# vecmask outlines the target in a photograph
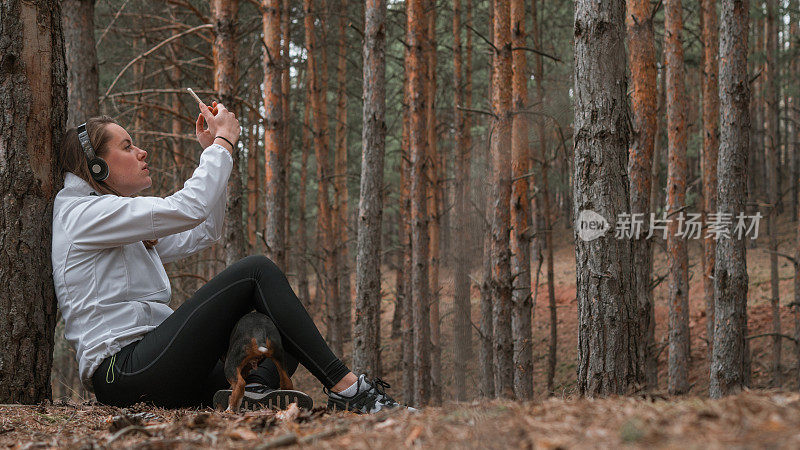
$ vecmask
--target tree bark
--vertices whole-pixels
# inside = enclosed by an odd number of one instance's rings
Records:
[[[214,74],[214,84],[221,103],[234,112],[240,111],[235,100],[238,80],[236,67],[237,63],[237,28],[238,0],[214,0],[213,7],[215,40],[213,48]],[[229,183],[226,214],[225,241],[225,258],[228,265],[242,258],[245,254],[246,246],[242,224],[243,204],[243,189],[239,166],[240,156],[237,148],[232,153],[234,162]]]
[[[702,160],[704,209],[703,214],[703,222],[707,225],[709,215],[715,212],[717,207],[717,181],[716,172],[718,160],[719,134],[719,100],[718,81],[719,65],[718,61],[719,47],[719,36],[716,6],[717,0],[702,0],[701,7],[702,11],[703,61],[703,155]],[[712,357],[714,336],[714,274],[716,241],[710,236],[706,236],[703,241],[703,284],[706,309],[708,356],[710,362]]]
[[[330,156],[326,92],[323,73],[326,67],[322,54],[325,49],[318,49],[314,21],[316,14],[312,0],[304,0],[305,20],[304,18],[309,83],[312,103],[314,144],[317,168],[318,192],[317,196],[318,208],[318,235],[322,243],[320,247],[322,254],[322,288],[327,310],[327,339],[334,353],[341,355],[343,344],[341,337],[341,330],[336,329],[335,317],[338,303],[338,287],[336,281],[335,252],[333,246],[332,211],[329,196]]]
[[[405,69],[403,90],[404,96],[402,117],[401,170],[402,193],[401,198],[401,248],[403,253],[402,270],[404,293],[401,301],[403,329],[401,344],[402,348],[402,376],[407,402],[414,401],[414,339],[413,316],[414,312],[413,293],[411,284],[412,264],[411,215],[411,181],[410,116],[409,71]],[[404,51],[404,63],[407,68],[409,58],[409,50],[407,46]],[[406,41],[408,41],[408,31],[406,31]]]
[[[770,256],[770,265],[772,328],[773,335],[770,367],[771,377],[770,383],[772,387],[780,387],[781,383],[780,363],[781,359],[781,349],[780,296],[779,292],[777,219],[778,221],[779,186],[778,163],[780,148],[778,139],[779,133],[779,109],[777,56],[778,51],[776,17],[776,0],[767,0],[766,55],[766,70],[764,74],[764,82],[766,86],[765,105],[765,158],[767,174],[768,196],[768,210],[767,221]]]
[[[552,219],[551,196],[549,184],[549,175],[550,165],[547,153],[547,145],[544,110],[545,96],[543,85],[543,63],[541,54],[534,54],[534,75],[540,112],[536,117],[536,125],[539,138],[538,159],[540,163],[541,177],[539,181],[541,188],[541,202],[537,204],[539,219],[543,227],[537,227],[544,237],[537,237],[538,241],[535,246],[534,252],[537,269],[537,276],[541,265],[540,254],[543,242],[545,250],[546,272],[548,284],[549,334],[547,362],[547,390],[549,394],[554,392],[555,367],[557,362],[557,312],[554,285],[554,273],[552,231]],[[536,0],[532,0],[532,4],[534,48],[541,48],[541,28],[537,13]],[[538,289],[538,278],[535,284],[535,289]]]
[[[377,374],[380,338],[377,334],[380,317],[381,283],[380,277],[383,174],[386,129],[385,116],[385,72],[386,4],[384,0],[368,0],[365,6],[365,25],[363,55],[363,112],[362,155],[356,267],[356,311],[354,333],[354,368],[356,372]]]
[[[646,0],[628,0],[627,4],[629,12],[626,16],[626,23],[629,46],[629,58],[632,84],[631,105],[633,116],[632,142],[629,151],[628,172],[630,179],[630,204],[632,217],[640,217],[642,230],[648,230],[650,225],[650,200],[652,181],[652,169],[656,130],[657,104],[657,80],[654,35],[650,2]],[[652,265],[650,243],[645,232],[632,238],[636,297],[638,301],[637,318],[642,335],[636,339],[639,344],[638,353],[644,358],[646,387],[650,391],[658,388],[657,361],[655,353],[655,333],[654,308],[651,284]]]
[[[6,111],[0,118],[0,145],[3,149],[0,167],[0,193],[3,198],[0,217],[0,250],[0,285],[5,293],[0,299],[0,403],[35,404],[51,398],[50,378],[56,319],[56,301],[53,284],[50,248],[53,198],[62,184],[62,173],[54,166],[53,155],[62,142],[67,118],[67,70],[65,65],[60,3],[56,1],[25,2],[16,0],[1,0],[0,5],[0,34],[3,38],[0,46],[0,95],[4,100]]]
[[[99,114],[99,76],[94,34],[94,16],[95,0],[63,0],[61,9],[67,74],[68,110],[66,128],[74,127]],[[74,350],[66,341],[62,332],[55,335],[54,365],[63,377],[63,384],[54,384],[53,396],[70,397],[72,393],[76,393],[81,397],[87,395],[78,377],[78,368]]]
[[[261,247],[256,233],[258,232],[258,215],[260,195],[259,190],[259,172],[258,168],[259,164],[258,158],[259,126],[257,122],[257,112],[253,109],[248,110],[248,122],[246,126],[248,132],[247,147],[248,145],[247,168],[247,238],[250,253],[258,251]]]
[[[309,134],[311,127],[310,111],[311,101],[311,94],[308,83],[309,72],[306,71],[306,81],[304,89],[306,93],[301,135],[301,143],[302,147],[301,154],[300,179],[298,206],[299,212],[297,234],[298,238],[297,249],[299,257],[297,262],[298,280],[298,289],[302,300],[314,317],[319,310],[320,305],[311,303],[308,274],[308,257],[307,224],[308,208],[307,201],[308,179],[308,162],[311,145]]]
[[[629,142],[629,113],[626,97],[624,31],[624,0],[579,0],[576,4],[574,33],[575,51],[575,117],[574,212],[576,219],[576,231],[581,229],[580,212],[591,210],[604,217],[612,230],[615,226],[615,218],[624,213],[629,213],[629,184],[626,171]],[[643,334],[635,315],[638,307],[634,289],[633,256],[630,241],[614,239],[606,229],[606,235],[589,241],[576,237],[577,294],[579,319],[578,382],[581,394],[589,396],[627,393],[643,382],[643,362],[636,339]]]
[[[264,68],[264,109],[265,113],[264,136],[265,157],[266,161],[264,178],[266,219],[265,230],[265,238],[267,246],[267,256],[280,267],[286,268],[285,204],[286,176],[285,160],[287,151],[283,134],[285,130],[283,107],[284,96],[282,91],[283,61],[281,54],[281,0],[264,0],[262,18],[264,42],[263,64]]]
[[[468,249],[466,244],[470,239],[468,231],[469,221],[468,201],[470,178],[470,161],[471,151],[468,144],[470,130],[467,122],[468,117],[460,107],[470,108],[470,105],[465,102],[465,88],[463,78],[464,71],[462,65],[463,59],[461,39],[462,28],[461,23],[461,0],[454,0],[453,7],[454,96],[454,127],[456,136],[454,153],[455,157],[455,218],[456,234],[454,278],[454,316],[453,325],[454,347],[454,383],[456,400],[463,401],[468,400],[466,379],[468,368],[472,359],[471,306],[470,298],[469,261]]]
[[[292,267],[290,257],[292,246],[291,238],[289,185],[292,153],[290,133],[291,113],[290,103],[291,95],[291,59],[290,48],[291,36],[289,24],[291,20],[290,15],[289,0],[282,0],[281,24],[282,48],[281,86],[282,120],[281,136],[283,140],[283,172],[284,176],[282,181],[283,195],[282,207],[283,211],[282,215],[284,220],[283,229],[283,240],[285,247],[285,270],[290,271]]]
[[[528,138],[529,126],[526,113],[521,112],[526,108],[528,101],[527,81],[529,77],[526,56],[522,50],[512,52],[512,106],[514,113],[511,134],[511,173],[512,179],[510,209],[511,232],[510,234],[511,270],[514,275],[513,281],[512,302],[513,306],[512,319],[514,380],[514,391],[517,399],[531,399],[533,395],[533,365],[532,342],[532,308],[529,240],[530,236],[530,215],[528,193],[529,145]],[[512,44],[514,48],[526,47],[525,8],[523,0],[511,0],[510,9],[510,29],[512,37]]]
[[[495,376],[496,368],[494,363],[492,293],[491,285],[492,281],[491,248],[491,239],[485,238],[483,253],[483,268],[484,275],[481,287],[480,312],[481,313],[479,358],[480,362],[480,383],[479,387],[482,396],[490,398],[495,397]],[[485,235],[489,235],[487,228]],[[486,212],[486,207],[481,209]],[[488,200],[484,203],[488,204]]]
[[[68,81],[68,109],[67,128],[74,127],[99,114],[99,76],[94,34],[94,16],[95,0],[64,0],[61,7]]]
[[[681,0],[665,0],[665,9],[666,95],[667,99],[668,161],[667,209],[671,219],[668,226],[669,306],[669,333],[668,388],[672,395],[689,392],[688,371],[690,354],[688,283],[688,255],[685,237],[679,235],[682,208],[686,205],[686,148],[687,142],[685,85],[682,40]]]
[[[437,85],[436,74],[437,67],[436,13],[436,0],[427,0],[425,14],[427,26],[425,47],[426,71],[425,87],[428,161],[426,169],[426,176],[429,191],[427,197],[429,216],[428,224],[429,240],[429,277],[430,309],[431,361],[431,405],[440,405],[442,401],[441,349],[439,308],[440,300],[439,273],[441,240],[442,192],[441,180],[444,167],[438,143],[437,125],[435,103]]]
[[[406,70],[408,78],[409,124],[409,134],[411,169],[410,183],[411,181],[412,273],[411,281],[414,306],[414,366],[415,370],[414,389],[414,403],[421,406],[427,404],[430,399],[430,304],[428,260],[429,245],[428,224],[429,219],[426,201],[426,183],[425,176],[427,165],[426,159],[427,149],[426,103],[430,100],[425,95],[424,48],[425,44],[427,24],[422,0],[409,0],[407,8],[407,37],[409,48]]]
[[[750,90],[748,81],[747,60],[749,17],[748,0],[721,0],[719,88],[720,102],[720,141],[718,170],[718,211],[735,216],[745,211],[747,172],[747,159],[750,126],[749,107]],[[748,275],[744,240],[736,239],[732,236],[723,236],[717,241],[715,275],[715,329],[709,393],[713,399],[739,392],[746,386],[749,369],[746,363],[746,344]]]
[[[351,304],[350,284],[347,219],[348,214],[347,167],[347,128],[346,61],[345,54],[347,50],[345,27],[346,18],[342,16],[338,20],[337,91],[334,167],[334,196],[335,200],[334,217],[335,224],[334,228],[336,261],[336,274],[339,291],[339,299],[336,317],[337,328],[341,333],[341,340],[346,341],[351,339]],[[373,326],[379,326],[379,322],[374,322]]]
[[[510,265],[510,215],[511,187],[511,54],[510,17],[509,3],[505,0],[495,0],[493,25],[494,33],[494,45],[497,49],[493,65],[492,96],[493,112],[495,116],[491,138],[491,155],[493,163],[492,196],[491,256],[492,264],[492,289],[496,396],[513,399],[514,370],[513,359],[513,345],[511,329],[512,303],[512,283]]]

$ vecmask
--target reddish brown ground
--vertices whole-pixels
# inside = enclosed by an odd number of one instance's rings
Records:
[[[143,427],[115,439],[111,446],[144,448],[181,447],[255,447],[276,439],[300,439],[303,446],[334,448],[374,448],[416,445],[427,447],[496,448],[639,447],[755,447],[800,448],[800,400],[794,343],[785,339],[783,350],[784,390],[761,391],[769,381],[768,364],[772,339],[765,337],[751,339],[754,390],[718,401],[707,400],[708,366],[706,355],[704,302],[702,294],[699,241],[689,241],[690,261],[692,359],[690,378],[693,387],[689,396],[671,399],[662,392],[650,398],[581,399],[576,395],[575,372],[577,333],[575,290],[575,264],[571,230],[559,229],[555,240],[555,289],[559,315],[558,364],[556,374],[557,395],[549,400],[543,397],[543,376],[548,334],[547,287],[542,285],[535,313],[535,380],[537,395],[535,402],[480,401],[457,404],[448,402],[441,408],[427,407],[421,414],[395,413],[363,417],[346,413],[326,414],[321,410],[292,417],[280,417],[269,411],[233,416],[212,411],[166,410],[139,406],[126,410],[77,402],[43,406],[0,406],[0,446],[21,447],[73,447],[106,446],[120,428],[133,423]],[[748,249],[748,269],[750,276],[749,313],[750,336],[770,332],[769,303],[769,261],[763,232],[757,247]],[[401,375],[397,368],[400,342],[389,338],[394,282],[392,272],[384,280],[385,303],[382,328],[385,379],[393,385],[390,392],[402,401]],[[451,398],[452,348],[451,340],[452,278],[449,271],[442,271],[442,325],[445,398]],[[663,344],[666,338],[666,281],[655,288],[657,341]],[[302,367],[294,377],[297,387],[310,393],[319,407],[325,400],[318,383]],[[781,305],[791,303],[793,267],[783,259],[780,263]],[[781,228],[782,252],[794,253],[792,223],[786,223]],[[783,306],[783,333],[794,334],[794,326],[789,307]],[[655,273],[662,276],[667,268],[662,249],[656,249]],[[666,349],[659,356],[660,388],[666,387]],[[478,323],[478,289],[473,287],[473,321]],[[469,381],[476,385],[477,362],[471,371]],[[135,416],[146,411],[150,416]]]

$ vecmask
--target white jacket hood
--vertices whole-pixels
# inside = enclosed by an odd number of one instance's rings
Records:
[[[86,181],[71,173],[65,173],[64,188],[56,195],[53,211],[52,265],[55,288],[58,304],[65,322],[65,337],[76,351],[80,377],[86,387],[92,391],[91,376],[105,358],[114,354],[126,345],[140,339],[172,313],[170,306],[171,286],[162,263],[179,259],[204,249],[221,237],[225,209],[226,189],[233,162],[230,153],[218,144],[204,149],[197,168],[181,190],[167,197],[121,197],[113,195],[98,195]],[[147,249],[141,240],[160,240],[153,249]]]

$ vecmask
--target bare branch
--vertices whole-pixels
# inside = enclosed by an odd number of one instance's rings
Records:
[[[187,30],[164,40],[146,52],[139,55],[128,63],[115,78],[103,96],[100,101],[104,101],[126,70],[136,62],[154,52],[168,43],[185,35],[193,33],[199,30],[213,28],[213,24],[204,24]]]

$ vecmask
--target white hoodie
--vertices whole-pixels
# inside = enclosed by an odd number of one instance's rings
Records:
[[[55,288],[58,304],[65,321],[65,337],[76,351],[80,377],[86,387],[92,391],[91,376],[105,358],[114,354],[156,327],[174,311],[168,306],[171,296],[171,286],[162,263],[180,259],[208,247],[221,237],[224,220],[226,189],[233,161],[229,152],[219,145],[211,145],[203,151],[197,168],[181,190],[167,197],[121,197],[114,195],[98,195],[86,181],[71,173],[66,173],[64,187],[55,197],[53,212],[52,261]],[[141,241],[159,239],[155,248],[147,249]]]

